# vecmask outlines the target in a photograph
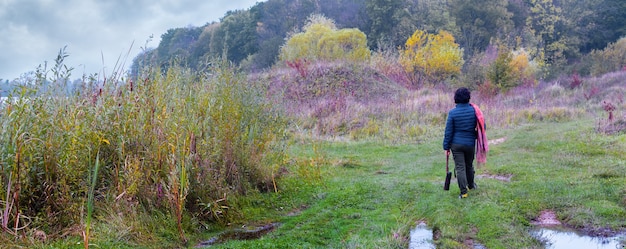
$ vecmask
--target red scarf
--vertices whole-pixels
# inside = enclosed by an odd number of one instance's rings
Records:
[[[485,124],[484,117],[482,112],[476,104],[470,103],[471,106],[475,109],[475,113],[477,118],[477,128],[476,126],[477,132],[476,157],[478,164],[482,164],[486,163],[486,159],[487,153],[489,149],[488,146],[488,142],[486,134]]]

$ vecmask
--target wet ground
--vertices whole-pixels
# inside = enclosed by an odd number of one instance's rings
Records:
[[[410,234],[409,249],[435,249],[436,247],[433,242],[433,231],[429,229],[424,222],[420,222],[415,228],[411,230]]]
[[[536,226],[536,228],[530,231],[531,235],[543,242],[546,246],[547,249],[621,249],[626,247],[626,234],[607,236],[592,236],[586,235],[578,231],[564,227],[562,223],[559,221],[555,212],[551,210],[543,210],[537,219],[530,223]]]
[[[555,212],[551,210],[543,210],[537,218],[530,223],[536,227],[530,231],[530,235],[543,242],[546,249],[622,249],[626,248],[626,233],[608,236],[591,236],[575,230],[566,228],[559,220]],[[415,228],[410,231],[409,249],[435,249],[433,230],[429,229],[425,222],[419,221]],[[479,243],[473,240],[465,243],[468,247],[476,249],[485,249],[486,247]]]
[[[210,239],[206,241],[201,242],[194,247],[196,248],[201,248],[208,247],[212,245],[224,243],[231,240],[246,240],[257,239],[266,234],[274,230],[277,226],[281,225],[278,223],[272,223],[257,227],[248,227],[241,229],[230,230],[222,233],[217,236]]]
[[[581,234],[575,231],[569,229],[552,227],[554,228],[541,228],[531,231],[531,234],[545,243],[547,249],[620,249],[625,248],[625,244],[622,243],[626,237],[621,236],[603,237],[593,237]]]
[[[423,222],[419,222],[419,224],[415,228],[410,231],[409,249],[436,249],[434,242],[434,238],[435,238],[434,234],[432,230],[428,228],[427,224]],[[478,249],[487,249],[483,245],[475,241],[471,240],[464,243],[471,248]]]
[[[539,217],[535,220],[530,223],[537,226],[547,227],[561,225],[561,222],[558,220],[555,212],[551,210],[543,210],[542,212],[541,210]]]

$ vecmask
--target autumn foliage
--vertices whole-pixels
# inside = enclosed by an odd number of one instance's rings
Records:
[[[414,77],[414,83],[421,84],[427,82],[437,83],[442,81],[451,76],[459,74],[464,63],[463,56],[463,51],[455,41],[453,35],[445,31],[441,31],[437,34],[430,34],[421,30],[416,30],[410,38],[406,42],[404,49],[401,50],[401,57],[400,62],[407,72]]]
[[[280,54],[280,60],[285,61],[305,60],[314,61],[318,60],[327,61],[345,60],[348,61],[361,61],[370,58],[370,52],[367,46],[367,39],[365,34],[357,29],[337,29],[333,21],[325,17],[318,15],[312,15],[309,19],[302,32],[294,34],[288,39],[281,49]]]
[[[522,85],[535,85],[535,76],[537,69],[536,63],[528,58],[529,56],[524,49],[520,49],[512,51],[506,46],[500,45],[497,50],[497,58],[490,65],[486,73],[486,78],[500,90],[505,92],[512,88]]]

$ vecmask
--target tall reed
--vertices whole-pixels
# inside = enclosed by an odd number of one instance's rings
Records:
[[[94,206],[94,196],[95,188],[97,180],[99,168],[99,152],[96,157],[94,167],[90,175],[91,182],[90,187],[88,194],[87,201],[87,212],[85,224],[85,230],[83,234],[84,247],[87,249],[89,248],[89,241],[91,225],[92,218]]]
[[[268,191],[273,175],[283,162],[286,123],[279,112],[264,99],[263,89],[249,83],[234,67],[220,62],[205,72],[193,72],[181,67],[173,67],[163,73],[157,68],[147,68],[137,79],[124,79],[118,71],[109,77],[94,75],[83,77],[83,83],[76,85],[68,85],[70,70],[59,59],[51,72],[42,66],[34,78],[27,79],[1,106],[0,163],[1,196],[5,212],[13,212],[7,216],[3,215],[2,224],[16,224],[12,227],[25,227],[24,217],[35,218],[35,223],[26,228],[43,230],[54,237],[70,231],[82,221],[82,209],[87,201],[85,241],[95,238],[90,228],[99,219],[98,210],[111,209],[108,213],[169,212],[174,218],[182,242],[186,241],[184,230],[190,226],[183,223],[191,218],[207,222],[228,222],[237,217],[237,208],[229,202],[233,197],[252,191]]]

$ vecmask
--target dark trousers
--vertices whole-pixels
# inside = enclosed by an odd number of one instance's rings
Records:
[[[475,147],[466,145],[452,144],[451,147],[451,151],[453,155],[455,166],[457,180],[461,194],[466,194],[469,188],[473,189],[475,185],[474,184],[474,176],[475,172],[474,170],[473,163],[475,152]]]

